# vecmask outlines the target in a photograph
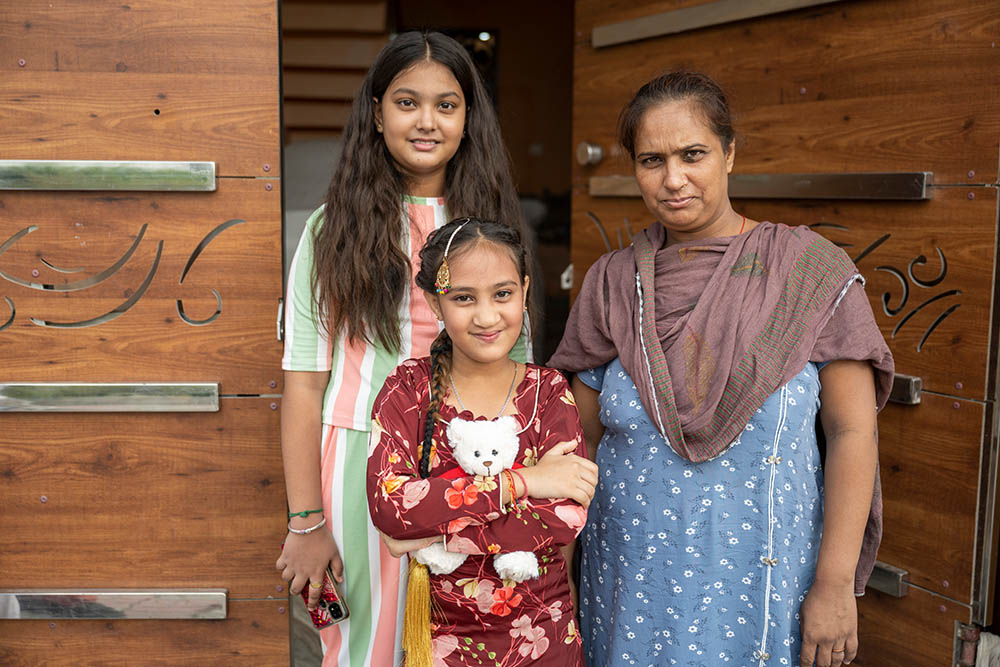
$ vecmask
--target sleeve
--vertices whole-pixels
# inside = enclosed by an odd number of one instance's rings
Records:
[[[553,368],[574,372],[606,362],[619,355],[611,335],[610,319],[610,302],[618,296],[611,294],[612,285],[609,276],[609,266],[614,262],[621,263],[626,259],[614,251],[602,256],[587,270],[579,293],[572,307],[564,328],[563,336],[556,350],[546,365]]]
[[[838,360],[854,360],[869,361],[875,370],[876,380],[877,404],[880,409],[885,405],[892,386],[894,367],[891,353],[875,320],[869,300],[859,276],[847,287],[829,319],[823,327],[810,355],[810,361],[822,364]]]
[[[607,368],[607,364],[597,367],[581,371],[576,375],[585,385],[598,392],[602,391],[604,376]]]
[[[449,527],[450,536],[445,544],[448,551],[473,554],[502,553],[525,550],[536,551],[545,547],[566,545],[574,540],[586,522],[587,511],[573,500],[528,498],[521,501],[519,510],[508,513],[488,523],[464,526],[459,522]],[[557,444],[568,441],[576,442],[576,455],[587,457],[576,405],[568,384],[561,374],[553,370],[547,370],[542,373],[539,381],[544,383],[538,416],[530,432],[536,444],[524,451],[522,462],[525,466],[534,465],[538,458]]]
[[[282,369],[293,371],[331,371],[331,344],[318,316],[312,292],[312,273],[314,260],[313,247],[313,235],[316,225],[321,224],[324,207],[320,207],[308,218],[289,269],[284,312],[284,332],[285,340]]]
[[[524,323],[521,333],[508,356],[515,361],[521,363],[529,363],[533,362],[532,346],[532,330],[527,311],[524,316]]]
[[[435,452],[444,429],[437,428],[431,456],[432,475],[424,480],[419,475],[419,453],[424,429],[425,407],[428,403],[426,376],[413,371],[418,362],[407,362],[388,377],[374,403],[367,469],[367,494],[372,521],[378,530],[396,539],[412,539],[446,534],[450,526],[478,524],[490,521],[501,515],[496,479],[464,476],[453,479],[434,476]]]

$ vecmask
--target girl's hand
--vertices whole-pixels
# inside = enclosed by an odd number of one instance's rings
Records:
[[[801,607],[802,650],[800,657],[800,667],[835,667],[853,662],[858,648],[856,599],[854,595],[853,582],[834,584],[817,579],[812,586]]]
[[[281,570],[281,579],[290,582],[289,591],[294,595],[298,595],[304,587],[309,586],[309,596],[307,607],[311,610],[315,609],[319,601],[321,588],[311,584],[322,584],[326,568],[330,566],[335,579],[339,583],[343,582],[343,563],[332,534],[327,530],[321,529],[307,535],[300,535],[288,532],[282,553],[276,563],[276,569]]]
[[[575,501],[585,508],[589,506],[594,494],[598,479],[598,469],[595,463],[574,453],[579,445],[576,441],[567,441],[554,446],[541,457],[536,465],[517,470],[524,476],[528,494],[535,498],[567,498]]]
[[[394,539],[385,534],[380,532],[381,539],[385,544],[393,557],[398,558],[405,554],[428,546],[441,540],[441,536],[433,536],[424,538],[406,539]]]

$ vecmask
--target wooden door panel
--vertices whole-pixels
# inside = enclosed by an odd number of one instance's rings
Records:
[[[8,667],[127,667],[138,664],[146,666],[185,665],[241,666],[246,665],[287,665],[289,653],[287,599],[229,602],[227,619],[214,621],[142,620],[69,620],[45,621],[38,620],[0,621],[0,663]]]
[[[924,393],[919,406],[888,405],[879,417],[881,470],[884,498],[884,533],[878,559],[907,570],[913,583],[963,603],[971,604],[976,532],[980,453],[984,411],[982,403]]]
[[[276,587],[282,583],[274,566],[285,531],[281,454],[278,441],[260,434],[278,434],[278,411],[270,398],[231,398],[220,401],[220,413],[0,414],[6,447],[0,452],[0,493],[5,503],[0,519],[0,534],[18,536],[0,551],[0,588],[227,588],[231,599],[281,596]]]
[[[0,18],[0,34],[4,34],[4,51],[16,57],[0,60],[0,70],[129,73],[129,81],[136,73],[241,74],[261,70],[262,64],[276,64],[278,42],[276,0],[213,0],[208,8],[202,0],[171,0],[167,2],[122,3],[87,0],[63,0],[57,3],[33,2],[6,3]],[[273,95],[277,88],[268,88]]]
[[[280,153],[278,141],[277,70],[243,74],[123,74],[112,72],[62,72],[18,70],[0,75],[0,117],[19,131],[0,134],[0,154],[7,159],[216,161],[216,176],[266,177],[280,175]]]
[[[866,279],[866,289],[878,322],[892,350],[898,372],[923,378],[924,389],[979,400],[985,399],[988,387],[988,358],[993,283],[982,278],[991,274],[996,238],[994,225],[997,203],[996,190],[980,188],[934,188],[934,199],[928,202],[889,203],[812,201],[734,200],[735,209],[754,219],[771,220],[791,225],[802,224],[817,225],[814,230],[841,245],[852,258],[861,257],[857,266]],[[608,248],[589,212],[600,219],[613,248],[629,244],[629,229],[634,233],[655,222],[639,198],[593,198],[580,194],[574,198],[574,267],[588,266]],[[576,275],[577,286],[583,275]]]
[[[0,379],[9,382],[45,381],[128,382],[219,382],[221,394],[279,394],[281,347],[275,332],[281,288],[281,214],[278,188],[267,190],[263,182],[250,179],[220,179],[215,193],[74,193],[0,192],[0,244],[32,225],[38,229],[18,239],[0,257],[0,325],[9,318],[10,302],[16,311],[12,324],[0,332],[0,352],[5,360]],[[91,326],[68,328],[40,326],[30,319],[59,323],[88,321],[119,308],[137,293],[152,270],[160,243],[163,250],[148,288],[134,305],[115,319]],[[143,233],[131,257],[105,281],[73,292],[30,288],[11,280],[57,286],[72,285],[113,267]],[[178,299],[188,320],[203,321],[215,315],[217,304],[214,289],[223,303],[217,319],[205,325],[192,325],[179,316]],[[244,220],[221,229],[187,265],[207,235],[232,220]]]
[[[916,3],[901,0],[890,2],[846,2],[682,33],[663,40],[647,40],[595,50],[583,42],[576,47],[574,142],[589,141],[611,150],[611,157],[595,167],[575,170],[574,177],[628,172],[613,139],[618,113],[638,87],[660,72],[680,66],[703,70],[721,83],[737,116],[737,173],[907,171],[933,171],[936,183],[994,182],[998,165],[995,137],[1000,133],[1000,118],[992,111],[1000,101],[993,74],[995,51],[990,44],[1000,38],[1000,17],[989,5],[938,0]],[[955,79],[977,94],[955,96]],[[642,15],[653,13],[661,3],[643,3]],[[928,40],[942,44],[930,58],[926,49]]]
[[[896,598],[869,590],[858,602],[860,648],[858,658],[851,664],[869,667],[940,667],[952,664],[952,650],[955,621],[969,623],[969,608],[911,586],[907,597]]]

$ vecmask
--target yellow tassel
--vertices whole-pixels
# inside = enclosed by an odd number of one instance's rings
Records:
[[[430,621],[431,609],[429,573],[427,566],[418,562],[412,556],[409,560],[410,564],[402,641],[402,647],[406,653],[406,667],[432,667],[432,653]]]

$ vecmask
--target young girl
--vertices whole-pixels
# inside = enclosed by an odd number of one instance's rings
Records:
[[[418,249],[429,233],[447,221],[445,210],[459,215],[477,210],[520,230],[521,220],[506,153],[492,105],[469,56],[457,42],[440,34],[411,32],[399,35],[382,49],[361,86],[344,134],[344,148],[324,206],[311,215],[290,268],[285,322],[284,391],[281,419],[282,445],[289,512],[289,532],[277,565],[293,596],[309,585],[311,607],[316,605],[325,568],[330,564],[352,611],[349,620],[323,631],[324,665],[360,667],[398,663],[399,618],[407,574],[381,544],[363,506],[365,465],[372,403],[387,374],[403,359],[426,354],[439,329],[433,314],[411,281]],[[523,336],[511,353],[520,361],[528,358]]]
[[[597,467],[586,458],[576,406],[565,379],[556,371],[509,359],[521,328],[528,287],[525,257],[518,232],[498,224],[469,218],[453,221],[429,237],[415,283],[424,290],[427,303],[444,326],[428,358],[407,360],[389,376],[374,404],[371,452],[368,461],[368,501],[374,523],[397,553],[443,540],[447,551],[470,554],[454,573],[431,577],[432,664],[436,665],[580,665],[582,657],[561,546],[571,542],[582,528],[597,479]],[[440,477],[457,465],[446,432],[455,420],[496,420],[511,414],[517,425],[519,448],[516,461],[524,466],[492,476]],[[499,578],[493,566],[493,553],[534,551],[540,566],[540,577],[519,583]],[[422,662],[407,654],[407,666],[422,667]]]

